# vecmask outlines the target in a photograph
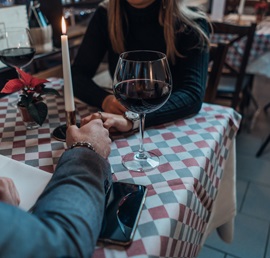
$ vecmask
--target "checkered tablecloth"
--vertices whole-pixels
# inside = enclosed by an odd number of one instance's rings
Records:
[[[251,50],[249,60],[249,64],[250,64],[264,54],[270,51],[270,21],[265,21],[258,25],[258,26],[254,36],[253,44]],[[227,62],[232,66],[236,68],[240,67],[241,62],[244,48],[246,43],[246,39],[244,37],[243,39],[234,43],[233,47],[230,47],[228,51],[227,58]],[[213,34],[211,40],[213,42],[217,42],[221,40],[219,39],[230,40],[232,37],[232,35]]]
[[[132,244],[127,248],[114,246],[97,247],[94,257],[195,257],[199,252],[203,235],[205,233],[211,212],[221,181],[230,146],[236,135],[240,121],[240,117],[233,109],[214,105],[204,104],[200,112],[194,117],[150,128],[145,131],[145,149],[153,151],[160,156],[161,165],[152,171],[145,173],[140,173],[128,171],[121,165],[121,156],[131,151],[137,150],[139,146],[138,140],[139,134],[116,140],[112,143],[112,150],[109,159],[116,180],[146,185],[148,189],[147,197]],[[7,104],[17,99],[15,95],[11,95],[0,100],[0,154],[10,157],[47,171],[52,172],[65,147],[65,143],[59,142],[52,138],[51,134],[54,128],[65,122],[64,102],[62,97],[48,96],[46,100],[49,110],[48,117],[44,124],[38,129],[26,131],[17,109]],[[78,120],[94,110],[82,103],[76,103],[77,116]],[[56,88],[62,85],[62,80],[54,80],[52,84]]]

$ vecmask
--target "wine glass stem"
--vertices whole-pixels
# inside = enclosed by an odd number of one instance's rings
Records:
[[[19,79],[21,79],[22,78],[19,72],[16,70],[16,74],[17,73]],[[22,90],[18,92],[19,97],[21,95],[23,91]],[[24,71],[23,67],[19,67],[20,70]],[[19,100],[20,100],[20,99],[18,96]],[[16,102],[18,102],[17,100]]]
[[[145,114],[139,114],[140,120],[140,124],[139,128],[140,134],[139,147],[138,154],[138,158],[141,159],[145,158],[145,151],[143,143],[144,137],[144,132],[145,118]]]

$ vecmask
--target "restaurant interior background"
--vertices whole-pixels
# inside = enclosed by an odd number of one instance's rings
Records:
[[[236,138],[237,168],[237,213],[235,224],[235,233],[233,242],[228,244],[221,241],[216,233],[211,234],[207,240],[200,253],[198,258],[270,258],[270,158],[270,142],[266,147],[260,156],[256,158],[256,154],[262,144],[270,133],[270,110],[264,110],[265,105],[270,102],[270,73],[268,78],[266,74],[255,74],[253,85],[253,94],[258,104],[258,109],[256,110],[251,106],[249,110],[252,118],[241,130]],[[31,73],[41,77],[62,77],[60,42],[61,31],[59,18],[64,14],[68,25],[68,33],[70,41],[70,48],[71,58],[74,58],[87,25],[97,5],[101,1],[97,0],[61,0],[40,0],[41,8],[42,11],[48,19],[53,29],[52,41],[53,47],[50,52],[37,53],[34,61],[28,68]],[[13,70],[3,66],[0,69],[0,90],[6,81],[6,80],[17,76]],[[211,1],[203,0],[191,0],[187,1],[191,5],[198,5],[207,11],[211,11]],[[18,5],[28,5],[27,1],[17,0],[12,7],[0,7],[0,24],[3,23],[9,24],[7,20],[1,20],[1,11],[8,10],[4,8],[17,8]],[[254,8],[248,6],[244,9],[244,13],[254,15]],[[98,72],[103,72],[106,68],[106,60],[105,60]],[[270,52],[267,52],[268,56],[270,61]],[[240,1],[226,1],[235,3]],[[257,114],[254,119],[254,112]],[[270,71],[270,66],[266,69]],[[227,105],[223,101],[222,105]],[[253,121],[252,127],[249,125]]]

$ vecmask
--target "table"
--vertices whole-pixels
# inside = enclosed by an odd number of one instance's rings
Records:
[[[140,173],[128,171],[121,165],[121,156],[138,148],[139,133],[125,138],[121,138],[112,142],[112,150],[109,159],[112,168],[114,180],[146,185],[148,189],[147,197],[132,244],[128,248],[113,246],[106,246],[98,245],[93,257],[158,257],[196,257],[208,234],[217,227],[223,241],[231,241],[233,234],[233,223],[236,212],[235,191],[235,158],[234,141],[240,122],[240,115],[230,108],[216,105],[204,104],[199,114],[191,118],[149,128],[145,132],[145,148],[161,155],[161,163],[159,167],[152,171],[145,173]],[[53,172],[58,160],[65,148],[65,143],[57,141],[50,136],[54,128],[65,122],[63,97],[47,96],[46,101],[49,109],[48,118],[40,128],[30,131],[26,131],[17,110],[7,104],[17,96],[11,95],[0,99],[0,154],[4,155],[49,172]],[[82,103],[76,103],[77,118],[83,117],[95,110]],[[53,79],[52,84],[54,88],[61,87],[62,80]]]
[[[257,29],[255,33],[253,43],[250,54],[249,61],[246,71],[251,74],[259,74],[269,76],[270,72],[270,60],[268,63],[269,66],[265,66],[266,59],[268,59],[263,56],[270,52],[270,18],[267,18],[257,25]],[[245,43],[244,39],[234,44],[234,47],[231,47],[228,51],[227,58],[227,62],[234,67],[237,68],[240,66],[241,61],[241,57]],[[236,23],[238,19],[238,15],[232,14],[226,16],[224,20],[228,22]],[[255,21],[255,16],[251,16],[241,15],[242,19],[244,19],[244,24],[250,23]],[[221,35],[213,35],[212,41],[215,42],[220,39]],[[230,35],[226,35],[226,37],[230,37]]]

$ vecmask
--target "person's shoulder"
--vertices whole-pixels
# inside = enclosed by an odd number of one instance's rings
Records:
[[[189,11],[194,12],[195,16],[197,15],[195,14],[199,15],[194,19],[197,23],[203,24],[207,24],[209,19],[208,18],[207,14],[198,7],[193,6],[188,8],[191,10]]]
[[[187,16],[189,20],[189,22],[184,21],[179,23],[180,29],[182,26],[182,30],[178,30],[181,32],[178,34],[180,39],[184,37],[185,39],[185,43],[183,43],[184,48],[190,48],[190,46],[201,46],[201,38],[202,32],[203,30],[206,35],[209,35],[209,23],[207,15],[205,14],[199,9],[195,7],[189,7],[188,9]]]
[[[200,8],[193,6],[187,8],[195,15],[191,15],[192,18],[191,19],[200,27],[205,31],[208,31],[210,22],[208,17],[206,13],[201,10]],[[186,29],[189,33],[192,29],[191,27],[187,25],[186,28]]]
[[[91,23],[98,24],[104,26],[102,25],[107,24],[107,9],[106,5],[103,4],[103,1],[102,3],[98,5],[94,12],[92,19],[91,18]]]
[[[203,29],[203,30],[208,31],[210,22],[205,18],[199,18],[194,21]]]
[[[97,7],[94,13],[95,16],[107,16],[108,5],[107,1],[104,1],[100,3]]]

